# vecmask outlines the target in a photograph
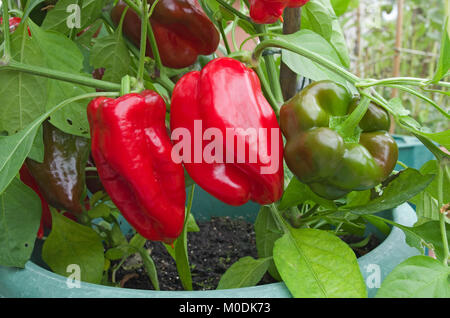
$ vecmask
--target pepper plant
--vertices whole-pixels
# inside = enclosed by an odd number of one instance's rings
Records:
[[[161,241],[174,259],[184,289],[193,290],[187,247],[188,231],[198,231],[191,206],[198,186],[225,203],[239,206],[251,200],[262,205],[255,222],[258,258],[245,257],[228,268],[217,288],[234,288],[256,285],[267,272],[276,280],[283,281],[294,297],[366,297],[368,293],[353,250],[340,237],[347,234],[362,235],[369,223],[388,235],[391,225],[405,231],[407,242],[422,253],[395,267],[377,292],[380,297],[449,297],[449,271],[448,220],[450,169],[450,131],[431,131],[412,118],[399,98],[390,99],[379,92],[382,87],[395,87],[425,102],[446,121],[449,117],[448,109],[426,96],[429,91],[447,97],[450,54],[448,15],[443,23],[439,62],[432,78],[360,78],[349,71],[350,59],[337,15],[349,8],[349,0],[236,1],[213,0],[35,1],[2,1],[2,38],[0,68],[0,266],[23,267],[31,256],[37,238],[43,241],[41,258],[54,273],[69,276],[68,265],[77,264],[84,282],[118,286],[116,273],[128,257],[137,253],[155,289],[159,289],[157,265],[144,245],[147,240]],[[398,147],[388,132],[390,120],[419,139],[436,157],[417,170],[398,162]],[[188,162],[188,147],[173,157],[174,150],[180,147],[175,131],[209,134],[209,141],[194,145],[192,151],[209,152],[213,160]],[[415,203],[419,221],[410,228],[376,214],[407,202]],[[216,137],[230,129],[241,129],[236,138],[249,151],[242,157],[227,154],[237,149]],[[120,223],[123,216],[136,230],[130,238],[121,230]],[[247,134],[250,128],[264,131],[251,140]],[[237,30],[244,30],[248,38],[238,44]],[[250,41],[256,43],[252,52],[241,49]],[[424,255],[426,248],[434,252],[435,258]],[[403,277],[409,277],[408,288],[402,287]],[[393,170],[397,163],[404,168],[400,171]]]

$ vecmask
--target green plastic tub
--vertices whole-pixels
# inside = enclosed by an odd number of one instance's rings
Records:
[[[38,257],[34,257],[26,265],[24,269],[0,267],[0,297],[8,297],[23,298],[28,297],[63,298],[67,297],[86,298],[123,298],[127,297],[138,298],[146,297],[151,298],[206,298],[210,297],[221,298],[285,298],[291,295],[283,282],[253,287],[224,290],[200,291],[149,291],[110,287],[81,282],[80,288],[69,288],[65,277],[55,274],[41,266]],[[391,232],[378,247],[358,260],[363,276],[368,286],[369,297],[374,297],[381,281],[400,263],[411,256],[419,254],[417,250],[410,247],[405,243],[405,237],[403,232],[397,228],[393,228]],[[228,215],[232,217],[244,216],[249,220],[255,220],[259,206],[255,204],[249,204],[238,208],[220,204],[218,206],[213,198],[198,188],[192,210],[197,220],[206,219],[212,216]],[[396,222],[411,227],[417,220],[415,212],[408,204],[404,204],[394,209],[382,213],[389,216]],[[123,223],[125,230],[128,224]]]

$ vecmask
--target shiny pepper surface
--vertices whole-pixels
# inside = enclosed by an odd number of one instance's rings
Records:
[[[281,132],[274,112],[262,93],[259,80],[255,72],[236,60],[229,58],[218,58],[208,63],[201,71],[194,71],[186,74],[178,81],[173,92],[171,107],[171,121],[172,137],[178,133],[189,132],[189,137],[194,139],[193,143],[186,142],[184,135],[175,146],[191,143],[191,157],[182,149],[181,159],[190,177],[202,188],[220,200],[231,205],[241,205],[251,200],[261,204],[268,204],[279,200],[283,192],[283,153]],[[227,134],[235,134],[234,144],[227,138]],[[204,157],[209,153],[212,158]],[[242,147],[237,148],[240,143]]]
[[[194,64],[199,55],[209,55],[215,52],[219,44],[220,36],[214,25],[208,18],[199,5],[197,0],[160,0],[156,6],[150,20],[157,44],[163,65],[172,68],[183,68]],[[133,10],[128,9],[123,22],[123,32],[138,48],[140,44],[141,24],[140,17]],[[114,22],[118,24],[126,5],[122,0],[112,9],[111,16]],[[151,50],[150,44],[147,40],[147,56],[153,57]],[[154,1],[149,1],[150,6]]]
[[[291,99],[280,110],[280,122],[283,133],[287,140],[285,148],[285,160],[290,170],[303,182],[309,185],[312,191],[325,198],[332,199],[337,199],[352,191],[371,189],[387,178],[395,167],[398,157],[398,147],[394,140],[387,132],[390,125],[389,116],[385,110],[374,104],[370,104],[368,109],[359,124],[362,132],[358,143],[345,143],[342,137],[335,131],[329,128],[331,117],[336,116],[346,116],[356,107],[358,101],[342,86],[329,81],[320,81],[310,85]]]
[[[86,194],[85,187],[85,168],[89,153],[89,140],[85,138],[72,135],[63,132],[48,122],[44,122],[43,127],[44,157],[43,164],[31,159],[26,159],[26,164],[29,171],[36,181],[44,197],[49,204],[57,209],[78,214],[82,213],[83,209],[83,200]]]
[[[310,0],[250,0],[250,16],[255,23],[264,24],[272,24],[282,19],[283,12],[286,7],[292,7],[290,8],[300,7],[306,4]]]
[[[139,94],[134,93],[125,95],[116,99],[101,97],[90,102],[87,109],[92,141],[91,151],[102,183],[106,191],[125,218],[142,236],[150,240],[161,241],[170,244],[178,237],[183,228],[185,216],[185,192],[184,171],[181,164],[177,164],[172,161],[171,155],[172,145],[165,124],[166,105],[163,99],[155,92],[147,90]]]

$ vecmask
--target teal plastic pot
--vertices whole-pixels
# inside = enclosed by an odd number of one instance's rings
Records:
[[[416,137],[401,135],[394,135],[394,138],[398,146],[399,150],[399,160],[405,164],[409,167],[416,169],[420,169],[424,163],[435,158],[433,155]],[[395,169],[397,170],[401,170],[404,168],[399,165],[397,165]]]
[[[0,266],[0,296],[20,298],[28,297],[63,298],[67,297],[86,298],[124,298],[128,297],[137,298],[145,297],[150,298],[206,298],[210,297],[223,298],[285,298],[291,295],[283,282],[245,288],[223,290],[201,291],[149,291],[110,287],[81,282],[80,288],[70,288],[65,277],[55,274],[39,265],[39,257],[33,257],[31,261],[27,262],[24,269],[10,268]],[[358,260],[362,273],[368,285],[369,297],[373,297],[382,281],[399,263],[412,256],[418,254],[417,250],[410,247],[405,243],[405,237],[403,232],[397,228],[393,228],[391,232],[378,247]],[[238,208],[232,208],[222,204],[197,187],[195,200],[193,204],[193,212],[197,220],[206,219],[212,216],[228,215],[232,217],[244,216],[249,220],[255,220],[259,207],[255,204],[251,204]],[[396,222],[411,227],[416,221],[415,211],[406,203],[394,209],[382,213]],[[128,224],[124,224],[125,229]]]

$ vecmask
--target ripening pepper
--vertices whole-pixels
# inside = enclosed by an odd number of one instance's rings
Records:
[[[144,237],[150,240],[161,241],[170,244],[178,237],[182,230],[184,224],[186,195],[185,190],[184,171],[182,165],[174,162],[171,156],[172,144],[167,132],[165,124],[166,105],[163,99],[156,92],[145,90],[139,94],[135,93],[128,94],[115,99],[100,97],[93,100],[89,103],[87,111],[91,134],[91,149],[100,179],[107,193],[128,222]]]
[[[86,170],[86,186],[89,191],[93,194],[99,191],[105,191],[97,171],[94,171],[90,170],[90,171]],[[88,160],[86,167],[96,167],[96,166],[91,154]]]
[[[150,20],[163,65],[172,68],[183,68],[194,64],[199,55],[209,55],[215,52],[219,44],[220,36],[214,25],[202,10],[197,0],[160,0],[156,5]],[[141,22],[140,17],[132,9],[128,9],[123,22],[123,32],[136,46],[140,47]],[[119,24],[123,12],[127,5],[122,0],[111,10],[111,16],[115,24]],[[153,57],[149,41],[147,39],[147,56]],[[149,0],[148,3],[153,4],[154,0]]]
[[[44,227],[50,228],[52,223],[52,219],[50,209],[48,204],[41,192],[38,185],[26,166],[25,164],[21,166],[20,172],[20,178],[22,182],[33,190],[39,197],[41,201],[41,205],[42,213],[40,226],[38,231],[37,236],[40,240],[44,234]]]
[[[203,189],[225,203],[237,206],[252,200],[260,204],[268,204],[279,200],[283,192],[283,148],[281,132],[274,112],[262,93],[259,79],[255,72],[236,60],[229,58],[217,58],[208,63],[201,71],[189,72],[178,81],[173,92],[171,104],[171,120],[172,138],[180,140],[174,147],[190,177]],[[191,138],[192,142],[184,138]]]
[[[384,181],[394,169],[398,158],[398,148],[396,142],[387,132],[390,125],[390,119],[388,113],[380,107],[372,103],[358,125],[362,131],[358,143],[345,143],[343,137],[329,127],[332,116],[345,116],[351,113],[359,102],[344,87],[330,81],[320,81],[311,84],[284,104],[280,111],[280,126],[287,141],[285,147],[285,160],[290,170],[304,183],[308,184],[312,191],[321,196],[328,199],[337,199],[352,191],[358,191],[370,189]]]
[[[272,24],[282,19],[283,12],[286,7],[294,8],[301,7],[306,4],[310,0],[250,0],[250,16],[255,23],[264,24]]]
[[[30,173],[36,181],[43,196],[49,204],[57,209],[77,214],[83,213],[83,201],[86,193],[85,188],[85,168],[89,153],[89,139],[68,134],[60,130],[47,121],[43,125],[44,161],[40,163],[29,158],[26,159],[25,163]]]

